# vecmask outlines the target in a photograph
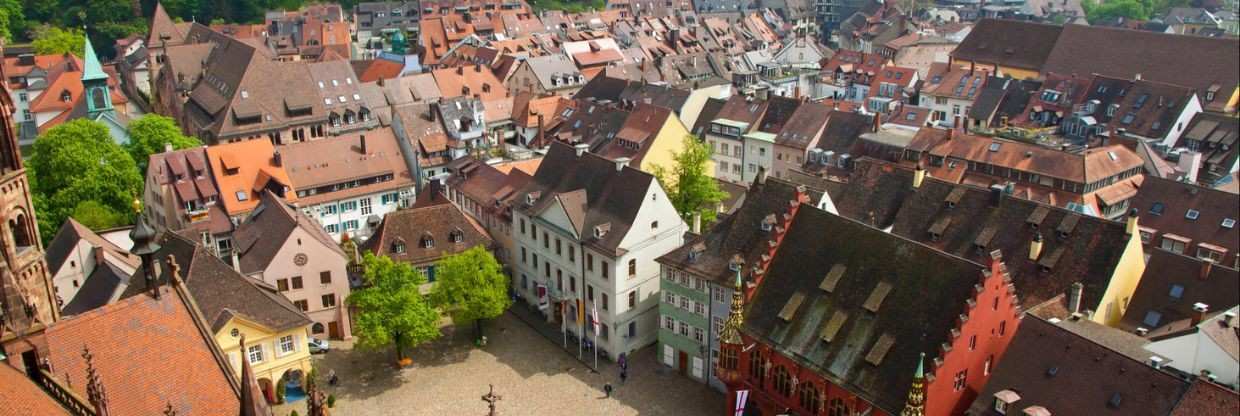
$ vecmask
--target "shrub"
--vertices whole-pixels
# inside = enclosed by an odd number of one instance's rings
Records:
[[[336,397],[332,394],[328,396],[327,400],[327,404],[329,408],[334,408],[335,400],[336,402]]]

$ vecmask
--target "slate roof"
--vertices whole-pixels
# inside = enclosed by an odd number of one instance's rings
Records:
[[[789,181],[768,177],[764,182],[754,181],[747,191],[742,191],[738,202],[729,205],[740,204],[735,211],[707,229],[700,237],[688,241],[680,247],[658,258],[658,263],[678,268],[702,278],[725,284],[733,281],[735,273],[728,268],[732,257],[740,253],[745,259],[747,264],[756,264],[769,247],[768,242],[774,236],[774,231],[763,231],[762,224],[772,215],[781,220],[794,203],[799,203],[798,186]]]
[[[982,416],[1000,415],[994,410],[995,394],[1005,390],[1015,391],[1020,399],[1010,405],[1008,413],[1012,414],[1032,406],[1043,406],[1054,415],[1071,415],[1170,414],[1189,387],[1189,383],[1035,316],[1026,315],[1005,354],[995,367],[985,388],[973,402],[967,414]]]
[[[658,85],[641,82],[630,82],[627,88],[620,93],[619,100],[633,104],[642,103],[668,108],[675,112],[679,112],[688,99],[690,92],[685,89],[675,88],[665,85]]]
[[[980,65],[998,65],[1038,71],[1044,67],[1065,26],[1008,20],[982,19],[972,29],[968,36],[951,53],[952,59],[972,61]],[[1081,73],[1086,74],[1098,71],[1099,66]]]
[[[1187,254],[1196,255],[1195,244],[1206,243],[1227,249],[1223,263],[1233,265],[1240,252],[1240,216],[1236,195],[1223,191],[1152,176],[1144,179],[1131,203],[1131,207],[1138,210],[1140,227],[1154,230],[1156,236],[1170,233],[1189,239]],[[1190,209],[1198,212],[1195,219],[1188,219]],[[1231,228],[1224,227],[1224,221],[1229,218],[1233,220]],[[1161,240],[1155,237],[1150,244],[1156,246],[1161,245]]]
[[[852,153],[857,155],[857,143],[860,135],[872,130],[874,117],[858,113],[832,110],[824,127],[822,135],[817,144],[816,148],[826,151],[833,151],[837,154]]]
[[[759,121],[766,110],[768,101],[753,100],[739,95],[732,95],[716,115],[715,120],[722,119],[749,124],[752,130],[755,124]]]
[[[278,332],[309,325],[311,321],[302,310],[272,288],[265,287],[244,276],[189,238],[172,233],[165,233],[160,239],[161,248],[155,255],[158,264],[160,285],[166,285],[168,280],[167,256],[172,255],[180,266],[186,287],[213,333],[218,331],[236,314]],[[123,298],[142,296],[147,287],[140,270],[131,279]]]
[[[774,346],[780,353],[796,360],[799,364],[823,375],[888,413],[895,413],[903,407],[920,352],[937,352],[942,343],[951,341],[949,337],[983,273],[983,266],[808,206],[800,207],[768,267],[762,282],[752,293],[745,316],[745,332]],[[821,340],[822,327],[840,311],[848,317],[832,343]],[[821,288],[831,270],[840,270],[832,291]],[[887,294],[877,304],[871,299],[880,286],[888,287]],[[889,344],[885,354],[874,357],[875,344]],[[795,305],[794,297],[803,299]]]
[[[582,243],[603,253],[620,253],[620,244],[645,200],[645,195],[649,188],[656,184],[652,175],[627,166],[617,170],[615,162],[588,152],[579,157],[571,146],[557,142],[552,142],[533,180],[518,192],[524,198],[534,196],[533,204],[523,204],[519,209],[533,217],[555,201],[556,195],[584,189],[586,198],[586,210],[583,230],[593,230],[595,226],[609,226],[610,230],[601,238],[593,237],[592,232],[582,238]]]
[[[362,245],[361,249],[380,255],[385,255],[396,261],[414,264],[421,264],[438,261],[444,257],[456,254],[480,245],[488,249],[492,242],[490,235],[475,221],[441,195],[428,195],[431,200],[429,205],[400,210],[388,213],[370,238]],[[452,242],[451,235],[460,232],[461,242]],[[425,238],[430,238],[432,242],[431,247],[424,247],[421,241]],[[403,244],[404,252],[398,252],[394,247],[398,244]]]
[[[12,415],[28,415],[67,416],[72,415],[29,377],[25,374],[7,364],[0,364],[0,413]]]
[[[1092,183],[1143,165],[1143,161],[1132,151],[1119,145],[1092,148],[1080,153],[1073,153],[1008,139],[985,137],[968,134],[956,134],[948,141],[946,130],[922,128],[909,146],[910,150],[928,152],[933,155],[990,164],[1071,181],[1077,183]]]
[[[94,232],[71,217],[66,219],[53,239],[47,246],[45,252],[45,257],[48,269],[53,272],[58,271],[73,252],[78,242],[84,240],[94,247],[100,247],[132,267],[137,267],[139,263],[139,258]]]
[[[1085,286],[1083,305],[1090,307],[1097,305],[1110,281],[1128,240],[1124,224],[1089,216],[1007,195],[1001,196],[995,205],[992,190],[954,184],[928,176],[917,190],[912,187],[913,172],[907,168],[869,159],[857,161],[854,173],[840,194],[831,196],[840,214],[883,229],[891,226],[891,232],[945,252],[975,261],[984,261],[992,250],[1001,249],[1022,303],[1028,308],[1067,291],[1073,282],[1081,281]],[[1037,259],[1029,259],[1031,241],[1037,233],[1042,234],[1043,246]]]
[[[160,300],[142,293],[56,323],[45,331],[46,355],[55,374],[63,384],[71,384],[79,396],[86,397],[86,364],[81,354],[86,346],[94,356],[93,364],[107,391],[109,412],[120,415],[161,415],[170,403],[177,414],[234,414],[240,405],[232,370],[206,327],[208,322],[195,323],[198,315],[192,303],[183,300],[171,287],[162,286]]]
[[[534,57],[526,59],[525,62],[537,77],[539,82],[543,89],[548,91],[562,88],[565,85],[557,86],[552,86],[552,77],[572,76],[574,83],[570,85],[576,85],[575,80],[581,73],[571,59],[561,54],[550,54],[544,56]]]
[[[1203,260],[1152,247],[1148,252],[1146,268],[1140,282],[1133,295],[1120,326],[1128,330],[1143,327],[1153,332],[1168,324],[1193,318],[1193,304],[1205,303],[1211,311],[1228,309],[1240,304],[1240,273],[1236,269],[1221,265],[1207,264]]]
[[[1240,395],[1235,391],[1198,377],[1192,383],[1175,408],[1169,415],[1174,416],[1227,416],[1234,415],[1236,409],[1240,408]]]
[[[61,311],[62,316],[70,316],[82,313],[105,305],[113,301],[121,295],[126,288],[129,282],[130,273],[111,263],[105,263],[97,265],[81,286],[74,298],[64,305]]]
[[[241,272],[248,275],[264,271],[268,268],[280,249],[284,247],[293,231],[300,228],[331,251],[344,255],[336,241],[327,234],[319,223],[299,210],[294,209],[273,193],[267,191],[262,193],[260,205],[253,210],[237,228],[233,235],[235,249],[238,253]]]

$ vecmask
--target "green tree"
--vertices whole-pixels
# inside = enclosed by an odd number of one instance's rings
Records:
[[[717,205],[727,197],[727,193],[720,190],[718,184],[708,171],[712,151],[709,145],[687,135],[683,140],[683,151],[673,153],[674,165],[669,169],[663,166],[656,166],[654,174],[666,192],[677,212],[684,218],[691,218],[694,213],[699,213],[704,224],[711,224],[716,219]]]
[[[71,28],[65,29],[55,26],[43,25],[35,30],[34,38],[32,45],[36,54],[43,55],[49,54],[58,55],[68,52],[80,57],[84,56],[85,39],[81,30],[77,28]]]
[[[85,201],[94,201],[116,213],[130,213],[132,200],[141,193],[143,179],[133,160],[125,150],[112,139],[107,128],[101,124],[85,119],[78,119],[54,127],[37,138],[27,165],[31,176],[31,184],[41,232],[44,238],[51,238],[64,220]]]
[[[404,350],[440,337],[439,322],[440,316],[420,292],[419,286],[427,281],[421,273],[404,263],[398,263],[387,257],[366,253],[363,262],[365,288],[354,292],[349,296],[347,302],[358,310],[353,323],[353,330],[358,339],[358,345],[367,348],[381,348],[393,344],[398,362],[405,358]]]
[[[183,135],[181,130],[173,119],[165,116],[154,114],[147,114],[129,124],[127,130],[131,140],[124,146],[141,171],[145,172],[150,155],[165,152],[165,146],[170,144],[175,150],[190,148],[203,145],[200,141],[193,137]]]
[[[508,277],[503,273],[500,265],[489,251],[480,245],[471,248],[461,253],[444,258],[436,266],[437,281],[431,292],[430,297],[432,304],[444,311],[458,325],[474,323],[476,339],[482,339],[482,320],[498,317],[512,304],[507,292],[509,283]]]
[[[80,223],[93,230],[100,230],[118,227],[128,223],[128,219],[126,215],[110,208],[95,200],[85,200],[74,207],[70,216]]]
[[[17,38],[24,38],[24,34],[26,21],[22,5],[19,0],[0,0],[0,39],[7,41],[11,41]]]

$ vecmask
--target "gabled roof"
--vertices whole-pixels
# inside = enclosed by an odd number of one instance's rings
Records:
[[[575,79],[582,74],[569,58],[561,54],[550,54],[548,55],[529,58],[524,61],[530,68],[537,78],[541,86],[546,90],[558,89],[560,87],[552,85],[553,78],[558,78],[566,76],[572,77],[575,86]]]
[[[482,226],[440,195],[428,195],[429,204],[388,213],[370,238],[362,245],[361,249],[380,255],[385,255],[396,261],[414,264],[420,264],[437,261],[447,256],[457,254],[476,246],[487,248],[492,244],[492,238]],[[460,233],[461,242],[453,242],[451,238],[456,233]],[[423,239],[431,239],[430,248],[423,244]]]
[[[759,121],[763,114],[765,113],[768,101],[755,100],[738,95],[732,95],[716,115],[715,120],[722,119],[749,124],[752,130],[755,123]]]
[[[1143,165],[1143,161],[1132,150],[1117,144],[1089,149],[1079,153],[1073,153],[1008,139],[986,137],[969,134],[954,134],[949,140],[947,131],[934,128],[927,127],[920,130],[908,149],[926,152],[933,155],[984,163],[1081,183],[1092,183]]]
[[[241,272],[250,275],[266,270],[279,252],[286,244],[293,231],[299,228],[311,236],[314,240],[344,257],[344,253],[334,239],[329,236],[317,221],[292,208],[283,200],[268,190],[261,193],[261,202],[235,230],[233,237],[238,256]]]
[[[47,360],[62,384],[70,384],[79,396],[86,397],[86,363],[82,356],[83,348],[89,348],[93,356],[93,365],[107,390],[108,410],[116,415],[161,415],[170,403],[177,414],[230,414],[240,405],[230,366],[207,329],[208,322],[196,322],[199,312],[188,298],[184,300],[165,282],[158,301],[145,292],[55,323],[45,332]]]
[[[0,363],[0,413],[15,415],[30,415],[67,416],[72,415],[62,405],[27,375],[5,363]]]
[[[994,369],[987,385],[972,403],[969,414],[983,416],[999,415],[994,409],[997,394],[1004,391],[1017,393],[1013,397],[1017,399],[1009,405],[1008,415],[1033,406],[1041,406],[1055,415],[1145,414],[1155,415],[1170,414],[1189,387],[1189,383],[1065,329],[1055,324],[1032,315],[1026,315],[1002,359]]]
[[[784,124],[783,128],[779,129],[776,136],[776,144],[804,149],[810,145],[819,135],[833,114],[831,107],[814,103],[807,103],[798,106]]]
[[[1209,381],[1203,378],[1196,378],[1170,414],[1172,416],[1229,416],[1234,414],[1236,409],[1240,407],[1240,395],[1235,391]]]
[[[296,200],[296,195],[293,191],[293,186],[283,166],[276,163],[273,157],[274,148],[270,140],[257,139],[211,146],[206,149],[210,170],[221,193],[220,200],[229,215],[238,215],[249,211],[257,205],[262,191],[271,187],[286,190],[285,197],[291,200]]]
[[[628,166],[618,169],[615,162],[588,152],[578,157],[574,148],[558,142],[552,142],[533,180],[517,193],[523,198],[534,197],[533,204],[524,204],[520,209],[528,215],[536,215],[547,205],[556,200],[556,194],[585,189],[588,209],[586,213],[584,230],[592,230],[597,226],[611,227],[601,238],[594,238],[591,231],[583,243],[603,252],[618,253],[620,244],[644,202],[647,190],[656,183],[652,175]]]
[[[168,256],[172,256],[181,267],[182,278],[189,293],[202,313],[204,319],[212,332],[218,332],[235,316],[239,316],[277,332],[308,326],[311,321],[302,310],[272,288],[263,287],[250,278],[244,276],[189,238],[173,233],[164,233],[159,242],[162,247],[154,256],[158,259],[159,279],[161,285],[168,285]],[[131,279],[122,298],[141,297],[149,290],[140,270]]]
[[[983,273],[983,266],[803,204],[797,211],[764,276],[751,296],[745,316],[745,332],[772,345],[775,350],[796,360],[801,366],[822,374],[888,413],[903,407],[920,352],[938,352],[942,343],[952,341],[949,337]],[[820,338],[833,316],[842,314],[848,317],[828,342]]]
[[[94,232],[71,217],[68,217],[53,239],[47,246],[45,252],[45,257],[48,269],[54,273],[62,267],[76,248],[77,244],[83,240],[92,246],[101,248],[131,267],[138,267],[140,259],[137,257]]]

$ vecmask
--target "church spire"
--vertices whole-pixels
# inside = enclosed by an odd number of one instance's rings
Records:
[[[900,416],[923,416],[925,409],[925,383],[924,364],[925,354],[921,352],[919,359],[913,382],[909,392],[906,404],[903,410],[901,411]]]
[[[98,59],[88,36],[85,35],[83,65],[81,80],[86,101],[88,116],[93,119],[100,114],[113,111],[112,100],[108,85],[109,76],[104,70]]]

